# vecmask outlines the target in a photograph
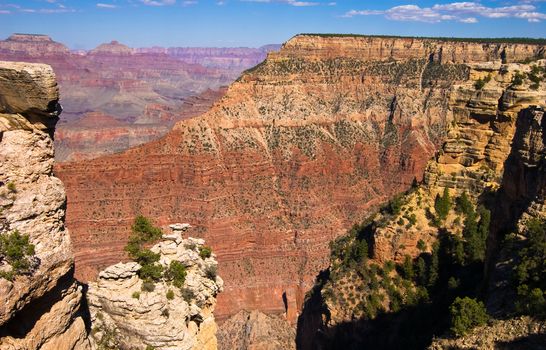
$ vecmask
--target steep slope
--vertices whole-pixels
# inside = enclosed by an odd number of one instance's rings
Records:
[[[422,348],[430,343],[433,335],[447,335],[450,304],[458,297],[470,296],[485,299],[490,315],[501,317],[512,315],[519,300],[529,297],[522,294],[516,299],[513,270],[520,258],[517,250],[525,246],[530,217],[545,218],[541,204],[544,200],[542,168],[544,147],[542,119],[546,105],[545,72],[546,61],[540,59],[532,64],[503,64],[499,61],[470,65],[470,81],[454,86],[448,102],[454,117],[442,147],[425,172],[424,183],[393,201],[389,205],[332,245],[331,265],[317,280],[317,284],[307,300],[304,313],[300,319],[298,339],[301,348],[335,348],[344,344],[359,347],[394,349],[403,345],[408,348]],[[484,331],[482,344],[473,334],[471,341],[483,348],[492,349],[496,344],[520,341],[519,337],[544,333],[540,322],[501,321]],[[507,245],[503,234],[517,232],[520,238]],[[438,342],[432,348],[448,348],[457,342]]]
[[[74,268],[69,235],[64,226],[65,196],[62,182],[52,174],[53,162],[53,144],[52,135],[60,111],[58,91],[54,73],[50,67],[46,65],[6,62],[0,62],[0,277],[0,349],[89,349],[85,324],[80,314],[82,293],[73,276]]]
[[[242,75],[228,90],[224,98],[202,117],[181,122],[163,139],[115,156],[102,158],[91,162],[62,165],[55,170],[69,188],[68,224],[74,235],[78,276],[83,279],[94,279],[97,269],[120,259],[130,218],[139,212],[157,219],[160,225],[186,218],[215,249],[226,286],[218,301],[217,316],[222,319],[242,309],[256,309],[270,313],[284,313],[294,322],[302,303],[304,294],[313,284],[314,276],[328,265],[328,243],[392,195],[408,187],[415,177],[420,178],[427,161],[437,148],[451,119],[447,98],[452,85],[468,80],[469,68],[462,63],[496,59],[514,61],[542,54],[545,48],[536,45],[471,43],[376,37],[329,37],[302,35],[289,40],[278,53],[270,53],[266,61]]]

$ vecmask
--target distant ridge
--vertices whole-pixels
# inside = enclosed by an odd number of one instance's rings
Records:
[[[448,42],[461,42],[484,43],[484,44],[491,43],[502,43],[523,44],[546,45],[546,38],[527,38],[523,37],[503,38],[471,38],[449,37],[431,37],[409,36],[381,35],[353,34],[318,33],[302,33],[294,36],[294,37],[301,36],[335,37],[351,37],[374,38],[413,39],[430,40]]]

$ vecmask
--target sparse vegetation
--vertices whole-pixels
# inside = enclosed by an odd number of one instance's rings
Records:
[[[199,254],[202,259],[210,258],[212,253],[212,249],[210,247],[206,246],[203,246],[199,248]]]
[[[132,293],[132,298],[139,299],[140,297],[140,292],[136,291]]]
[[[166,280],[171,281],[174,286],[180,288],[184,285],[186,274],[187,276],[186,268],[183,264],[178,261],[171,261],[169,268],[165,272],[165,276]]]
[[[217,274],[217,266],[215,265],[207,265],[205,269],[205,273],[206,277],[212,280],[213,280],[216,278]]]
[[[479,79],[475,81],[474,86],[476,90],[482,90],[485,85],[491,80],[491,75],[487,75],[484,79],[480,78]]]
[[[451,331],[457,336],[461,336],[467,334],[469,331],[478,326],[485,325],[488,319],[484,304],[481,302],[468,297],[461,298],[457,297],[450,308],[451,324]]]
[[[166,294],[166,298],[169,300],[173,300],[175,296],[174,291],[170,289],[169,289]]]
[[[18,192],[17,191],[17,190],[16,186],[14,182],[8,182],[7,185],[8,190],[12,193]]]
[[[142,285],[141,286],[141,290],[145,292],[153,292],[155,289],[155,285],[153,282],[147,281],[143,281]]]
[[[0,261],[5,260],[12,268],[8,271],[0,271],[0,278],[4,278],[11,281],[18,275],[27,274],[31,272],[32,268],[31,258],[35,255],[35,246],[29,242],[29,235],[21,235],[19,231],[15,230],[10,233],[0,234]]]

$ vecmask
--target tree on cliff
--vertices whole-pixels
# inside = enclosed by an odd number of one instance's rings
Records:
[[[451,331],[457,336],[461,336],[467,334],[469,331],[478,326],[485,325],[488,319],[484,304],[481,302],[468,297],[460,298],[458,296],[450,307],[451,325]]]
[[[445,186],[442,196],[438,195],[436,196],[435,201],[434,207],[436,212],[437,217],[440,221],[444,221],[446,219],[450,209],[451,205],[451,201],[448,188],[446,187]]]

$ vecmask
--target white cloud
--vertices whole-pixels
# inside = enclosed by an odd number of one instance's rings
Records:
[[[98,3],[97,2],[96,7],[100,8],[109,9],[114,9],[118,7],[119,6],[113,5],[115,4]]]
[[[11,12],[12,11],[6,10],[0,10],[0,14],[10,14]]]
[[[284,3],[292,6],[299,7],[316,6],[322,4],[319,2],[299,1],[295,0],[242,0],[242,1],[246,2],[250,2],[271,3]]]
[[[530,22],[537,22],[546,19],[546,14],[537,11],[536,6],[529,4],[523,4],[499,7],[487,7],[478,2],[453,2],[455,3],[437,4],[430,7],[422,7],[412,4],[397,6],[384,10],[352,10],[345,13],[343,17],[347,17],[377,15],[382,15],[388,19],[398,21],[411,21],[431,23],[435,23],[452,20],[464,23],[478,23],[477,17],[481,17],[493,19],[502,18],[515,18],[524,19]]]
[[[176,0],[141,0],[141,1],[144,5],[151,6],[159,6],[174,5],[176,2]]]

